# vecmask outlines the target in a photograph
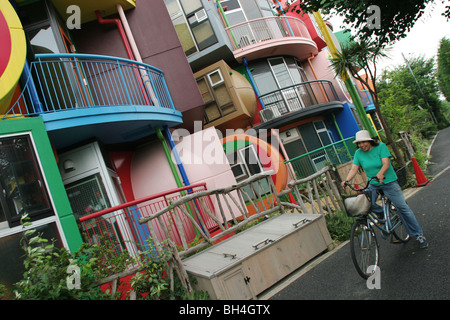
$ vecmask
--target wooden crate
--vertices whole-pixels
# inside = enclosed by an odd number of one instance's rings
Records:
[[[212,299],[254,299],[259,294],[273,285],[324,251],[328,249],[332,241],[325,224],[325,220],[322,215],[312,214],[286,213],[267,220],[240,233],[195,255],[183,260],[186,271],[197,279],[196,289],[208,291]]]

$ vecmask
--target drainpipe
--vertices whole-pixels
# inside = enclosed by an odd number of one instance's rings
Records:
[[[143,62],[138,48],[133,35],[127,19],[123,9],[121,5],[117,3],[117,9],[126,34],[128,38],[134,55],[137,61]],[[175,158],[180,172],[182,176],[185,187],[186,186],[190,185],[187,175],[175,146],[174,142],[169,129],[165,126],[165,134],[169,142],[171,148],[174,153]],[[146,86],[150,94],[152,99],[155,103],[155,107],[159,105],[155,94],[150,84],[150,80],[146,72],[141,71],[142,75],[145,80]],[[160,134],[162,135],[160,128],[157,128],[157,135]],[[159,136],[157,137],[161,140]]]
[[[316,80],[319,80],[316,73],[314,68],[311,62],[311,59],[314,58],[314,54],[310,54],[312,55],[307,59],[309,65]],[[324,90],[322,82],[320,85],[320,89],[321,89],[323,95],[327,101],[328,103],[329,101],[329,100]]]
[[[173,163],[168,145],[161,131],[160,127],[155,127],[155,132],[163,147],[164,152],[170,167],[177,186],[179,188],[183,186],[183,185],[180,178],[176,168]]]
[[[369,131],[371,137],[375,137],[377,134],[370,122],[368,117],[361,102],[360,98],[346,70],[341,76],[353,101],[357,112],[363,124],[364,128]],[[321,32],[325,39],[325,41],[333,57],[335,57],[338,51],[330,34],[328,29],[325,24],[320,13],[316,10],[313,14],[315,18]]]
[[[188,178],[185,170],[180,158],[170,131],[168,127],[166,125],[164,128],[164,132],[166,137],[169,142],[170,147],[175,158],[177,165],[182,177],[184,185],[186,186],[190,185],[190,182]]]
[[[134,57],[130,46],[127,39],[122,25],[120,20],[118,19],[103,19],[99,11],[97,10],[95,13],[97,17],[98,22],[101,24],[114,24],[116,25],[118,29],[124,45],[129,59],[134,61]]]
[[[294,37],[294,33],[289,23],[288,19],[286,19],[286,22],[289,29],[291,33],[292,37]],[[279,7],[282,12],[283,10],[283,8],[280,2],[278,0],[275,2],[277,2]],[[283,12],[283,17],[286,17],[284,13]]]
[[[230,27],[229,23],[227,19],[222,6],[220,2],[220,0],[216,0],[216,4],[220,12],[222,19],[224,23],[226,28]],[[235,48],[239,47],[238,46],[237,42],[233,34],[232,30],[230,30],[230,35],[234,43]]]
[[[262,107],[262,109],[265,109],[264,103],[262,101],[260,97],[260,94],[257,88],[250,71],[248,67],[248,63],[245,57],[243,59],[243,64],[245,68],[247,75],[249,78],[251,84],[255,92]]]
[[[143,62],[139,51],[135,41],[134,37],[123,9],[121,5],[118,3],[116,7],[119,14],[125,33],[127,37],[133,53],[137,62]],[[140,70],[141,75],[144,80],[145,85],[155,106],[159,106],[160,105],[155,93],[154,94],[153,88],[151,85],[151,80],[148,75],[148,73],[143,70]]]
[[[182,183],[176,168],[172,160],[170,151],[164,136],[160,128],[161,127],[155,127],[155,131],[158,138],[162,144],[164,152],[172,172],[174,178],[178,188],[182,187]],[[178,153],[179,152],[175,151],[177,164],[182,167],[182,165],[179,159]],[[170,132],[167,127],[166,128],[166,134],[168,130],[169,132],[169,137],[170,137],[169,141],[172,145],[173,141]],[[189,204],[187,204],[187,208],[190,213],[193,218],[194,216],[190,208]],[[186,186],[189,185],[189,180],[188,182],[187,176],[183,176],[186,180],[185,179]],[[184,167],[180,172],[185,175]],[[195,230],[198,236],[199,234],[198,230]],[[203,227],[200,223],[200,225],[203,231],[204,231]],[[176,146],[173,144],[174,148]],[[198,208],[197,204],[195,203],[197,207]],[[180,193],[183,194],[183,192]]]
[[[116,25],[118,29],[124,45],[126,50],[127,55],[130,60],[135,60],[130,46],[123,27],[121,21],[118,19],[103,19],[99,11],[97,10],[95,13],[97,17],[98,22],[101,24],[114,24]],[[140,87],[147,105],[152,105],[150,101],[149,100],[144,88],[143,87],[141,81],[143,80],[139,77],[138,73],[137,75]]]

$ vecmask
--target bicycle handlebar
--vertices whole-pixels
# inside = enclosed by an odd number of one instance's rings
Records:
[[[357,189],[355,188],[347,181],[344,182],[344,185],[349,187],[354,191],[359,192],[363,192],[368,189],[368,187],[371,181],[374,179],[378,181],[380,180],[376,177],[374,177],[370,178],[367,182],[367,185],[362,189]]]

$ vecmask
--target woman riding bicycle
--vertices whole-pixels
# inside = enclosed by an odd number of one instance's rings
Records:
[[[377,196],[376,191],[381,189],[384,193],[392,202],[396,208],[409,235],[415,237],[419,244],[420,248],[426,248],[428,244],[423,234],[422,229],[418,223],[414,214],[406,202],[402,191],[397,181],[397,176],[390,162],[391,155],[388,149],[384,143],[378,143],[373,140],[367,130],[362,130],[356,133],[354,142],[358,148],[355,153],[352,166],[347,176],[346,180],[342,183],[342,187],[345,188],[345,183],[352,180],[361,166],[368,177],[376,177],[378,181],[372,180],[369,187],[372,191],[372,211],[377,214],[381,214],[383,211],[382,207],[375,203]]]

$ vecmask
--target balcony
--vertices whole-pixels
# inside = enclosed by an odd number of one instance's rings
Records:
[[[279,127],[293,121],[308,117],[333,111],[343,109],[343,105],[338,96],[331,82],[324,80],[319,80],[315,81],[311,81],[298,84],[287,87],[259,96],[266,109],[260,111],[260,117],[263,123],[257,128],[266,128]]]
[[[174,108],[162,71],[149,65],[130,60],[114,57],[80,54],[36,54],[36,60],[31,63],[29,76],[18,99],[1,119],[7,119],[26,116],[40,116],[43,120],[53,144],[57,147],[63,147],[96,136],[106,144],[132,141],[153,134],[153,126],[173,126],[182,122],[181,113]]]
[[[313,150],[295,158],[286,161],[285,163],[291,165],[294,171],[296,179],[302,179],[314,174],[315,173],[330,165],[339,165],[344,164],[352,160],[356,149],[354,142],[354,136],[346,139],[338,141],[318,149]]]
[[[226,30],[234,47],[233,53],[236,59],[241,63],[244,57],[249,61],[264,57],[279,55],[289,55],[297,57],[300,61],[318,53],[317,47],[310,35],[304,22],[296,18],[290,17],[266,17],[245,22],[226,28]]]
[[[195,241],[200,232],[195,229],[195,225],[201,225],[200,229],[209,234],[215,232],[219,228],[216,222],[206,212],[215,212],[210,196],[202,197],[201,205],[197,200],[188,201],[178,210],[163,214],[155,218],[152,223],[140,225],[137,220],[146,217],[152,217],[162,209],[167,207],[173,202],[185,196],[207,191],[206,183],[200,183],[166,191],[116,206],[84,216],[79,219],[86,242],[92,245],[103,245],[112,244],[115,256],[125,251],[129,252],[131,256],[135,257],[139,256],[139,252],[147,249],[149,237],[153,243],[162,242],[169,238],[179,247]],[[159,255],[155,251],[150,255]]]
[[[361,100],[365,108],[366,112],[369,111],[374,110],[375,108],[372,96],[369,90],[362,90],[358,93],[360,93]]]

